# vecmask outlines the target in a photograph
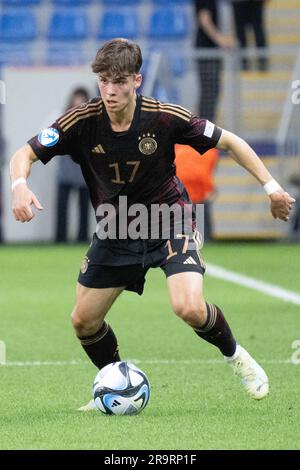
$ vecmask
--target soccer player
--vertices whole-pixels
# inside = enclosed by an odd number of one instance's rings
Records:
[[[150,267],[160,267],[165,272],[172,309],[201,338],[219,348],[225,359],[239,377],[249,395],[255,399],[261,399],[268,394],[268,378],[264,371],[243,347],[238,344],[220,308],[205,301],[202,290],[205,267],[201,257],[195,249],[190,248],[187,234],[172,235],[169,239],[140,237],[120,236],[104,238],[101,224],[105,219],[106,209],[113,207],[116,212],[108,218],[115,218],[116,225],[121,226],[118,216],[121,212],[124,197],[129,208],[138,203],[150,208],[158,204],[185,206],[190,201],[175,174],[174,159],[174,144],[178,143],[192,146],[201,154],[214,147],[231,152],[234,159],[256,178],[269,195],[272,217],[287,221],[294,200],[272,177],[257,155],[244,140],[177,105],[162,103],[158,100],[136,94],[143,80],[140,72],[142,57],[139,45],[121,38],[106,42],[97,53],[91,69],[97,76],[101,96],[71,110],[58,119],[50,127],[32,138],[14,154],[11,160],[12,198],[12,210],[17,221],[28,222],[35,216],[31,205],[42,211],[42,206],[27,184],[31,165],[38,160],[46,164],[56,155],[71,155],[73,160],[79,164],[89,189],[91,200],[96,212],[98,225],[91,244],[82,264],[77,286],[76,304],[72,313],[72,323],[79,341],[93,363],[100,369],[110,363],[120,360],[116,336],[111,328],[105,321],[105,317],[114,302],[124,289],[142,294],[146,274]],[[83,410],[93,409],[91,401]],[[192,236],[197,240],[197,233],[194,226]]]

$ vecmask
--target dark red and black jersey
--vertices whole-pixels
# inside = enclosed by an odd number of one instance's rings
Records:
[[[128,204],[141,203],[147,206],[153,203],[173,204],[179,201],[183,191],[175,174],[174,147],[175,143],[190,145],[202,154],[217,144],[222,131],[207,120],[194,116],[187,110],[180,106],[161,102],[155,99],[138,95],[133,119],[129,131],[119,133],[113,131],[104,105],[101,98],[95,98],[80,106],[72,109],[57,120],[48,128],[28,141],[37,157],[46,165],[55,155],[71,155],[72,159],[81,166],[82,172],[89,190],[93,206],[96,211],[100,204],[109,203],[117,207],[119,196],[127,196]]]

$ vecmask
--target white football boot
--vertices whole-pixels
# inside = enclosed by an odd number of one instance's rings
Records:
[[[265,372],[262,368],[250,355],[246,350],[239,345],[237,345],[237,350],[233,357],[231,358],[224,356],[225,361],[231,366],[234,372],[240,379],[245,388],[247,393],[254,399],[259,400],[263,398],[268,394],[269,390],[268,378]]]
[[[77,410],[79,411],[84,411],[82,412],[90,411],[98,409],[97,408],[95,404],[94,399],[91,399],[86,405],[82,406]]]

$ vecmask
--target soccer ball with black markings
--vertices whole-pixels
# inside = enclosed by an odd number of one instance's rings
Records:
[[[122,361],[109,364],[97,373],[93,386],[93,395],[96,407],[103,413],[107,415],[129,415],[136,414],[143,410],[149,401],[150,391],[150,387],[149,382],[144,372],[131,363]]]

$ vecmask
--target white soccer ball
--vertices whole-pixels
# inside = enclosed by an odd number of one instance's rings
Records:
[[[126,415],[137,414],[145,407],[149,400],[150,392],[150,387],[149,382],[145,374],[132,363],[122,361],[109,364],[99,371],[95,379],[93,386],[93,395],[96,407],[103,413],[109,415]]]

